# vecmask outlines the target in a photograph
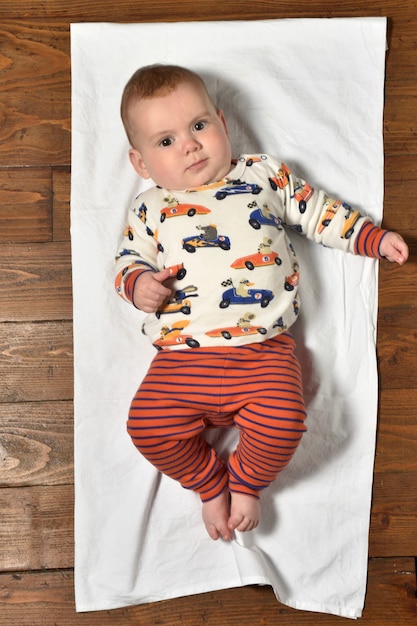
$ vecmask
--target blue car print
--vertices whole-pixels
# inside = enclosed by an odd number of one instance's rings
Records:
[[[274,297],[273,291],[261,289],[248,289],[245,296],[242,296],[237,293],[234,287],[227,290],[222,294],[222,300],[219,305],[222,309],[226,308],[231,304],[243,304],[243,305],[259,303],[263,309],[268,306],[270,302]]]
[[[231,183],[225,187],[222,188],[215,193],[215,199],[221,200],[225,198],[229,195],[245,194],[249,193],[254,195],[258,194],[262,191],[262,187],[256,184],[252,184],[243,182],[239,180],[231,181]]]
[[[226,236],[219,235],[216,239],[210,240],[206,239],[203,235],[195,235],[186,238],[182,240],[182,245],[185,250],[190,253],[194,253],[197,248],[214,247],[219,247],[224,250],[230,250],[230,239]]]
[[[282,222],[280,218],[270,213],[268,218],[263,214],[260,208],[258,208],[250,214],[249,223],[254,229],[259,230],[261,227],[261,225],[271,225],[276,227],[277,229],[282,230]]]

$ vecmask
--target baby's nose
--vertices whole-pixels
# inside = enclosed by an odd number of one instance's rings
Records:
[[[192,136],[185,138],[184,145],[184,152],[187,154],[191,152],[197,151],[201,146],[201,144]]]

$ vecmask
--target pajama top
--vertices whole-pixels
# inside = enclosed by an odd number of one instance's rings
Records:
[[[219,181],[188,190],[168,190],[156,186],[138,196],[129,210],[128,221],[121,246],[116,257],[116,290],[127,301],[132,302],[134,282],[143,271],[157,271],[169,267],[172,278],[165,283],[172,290],[172,296],[158,312],[146,315],[142,329],[156,348],[174,350],[216,346],[237,346],[261,341],[287,331],[297,319],[300,306],[298,291],[300,280],[300,269],[295,249],[288,235],[292,229],[318,243],[347,252],[379,258],[379,246],[385,231],[347,204],[295,176],[285,164],[268,155],[241,155],[227,176]]]

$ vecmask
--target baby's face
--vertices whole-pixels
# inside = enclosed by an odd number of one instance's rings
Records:
[[[135,169],[142,178],[150,178],[159,186],[169,189],[189,189],[220,180],[231,170],[231,148],[224,117],[221,111],[217,110],[203,89],[192,84],[184,83],[166,95],[138,101],[131,104],[129,112],[129,123],[132,129],[134,147],[129,152],[130,159]]]

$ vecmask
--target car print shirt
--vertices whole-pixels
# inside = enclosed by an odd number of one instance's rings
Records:
[[[194,189],[176,191],[155,187],[137,196],[129,211],[128,222],[120,249],[116,257],[116,290],[127,301],[132,302],[134,284],[141,272],[169,268],[172,278],[165,283],[172,289],[172,295],[160,310],[146,316],[142,329],[157,349],[190,349],[202,346],[231,346],[259,342],[287,331],[296,320],[300,307],[298,291],[300,271],[296,253],[287,233],[293,229],[318,243],[345,251],[378,258],[380,241],[386,232],[346,204],[294,176],[286,165],[267,155],[244,155],[239,157],[229,175],[222,180]]]

